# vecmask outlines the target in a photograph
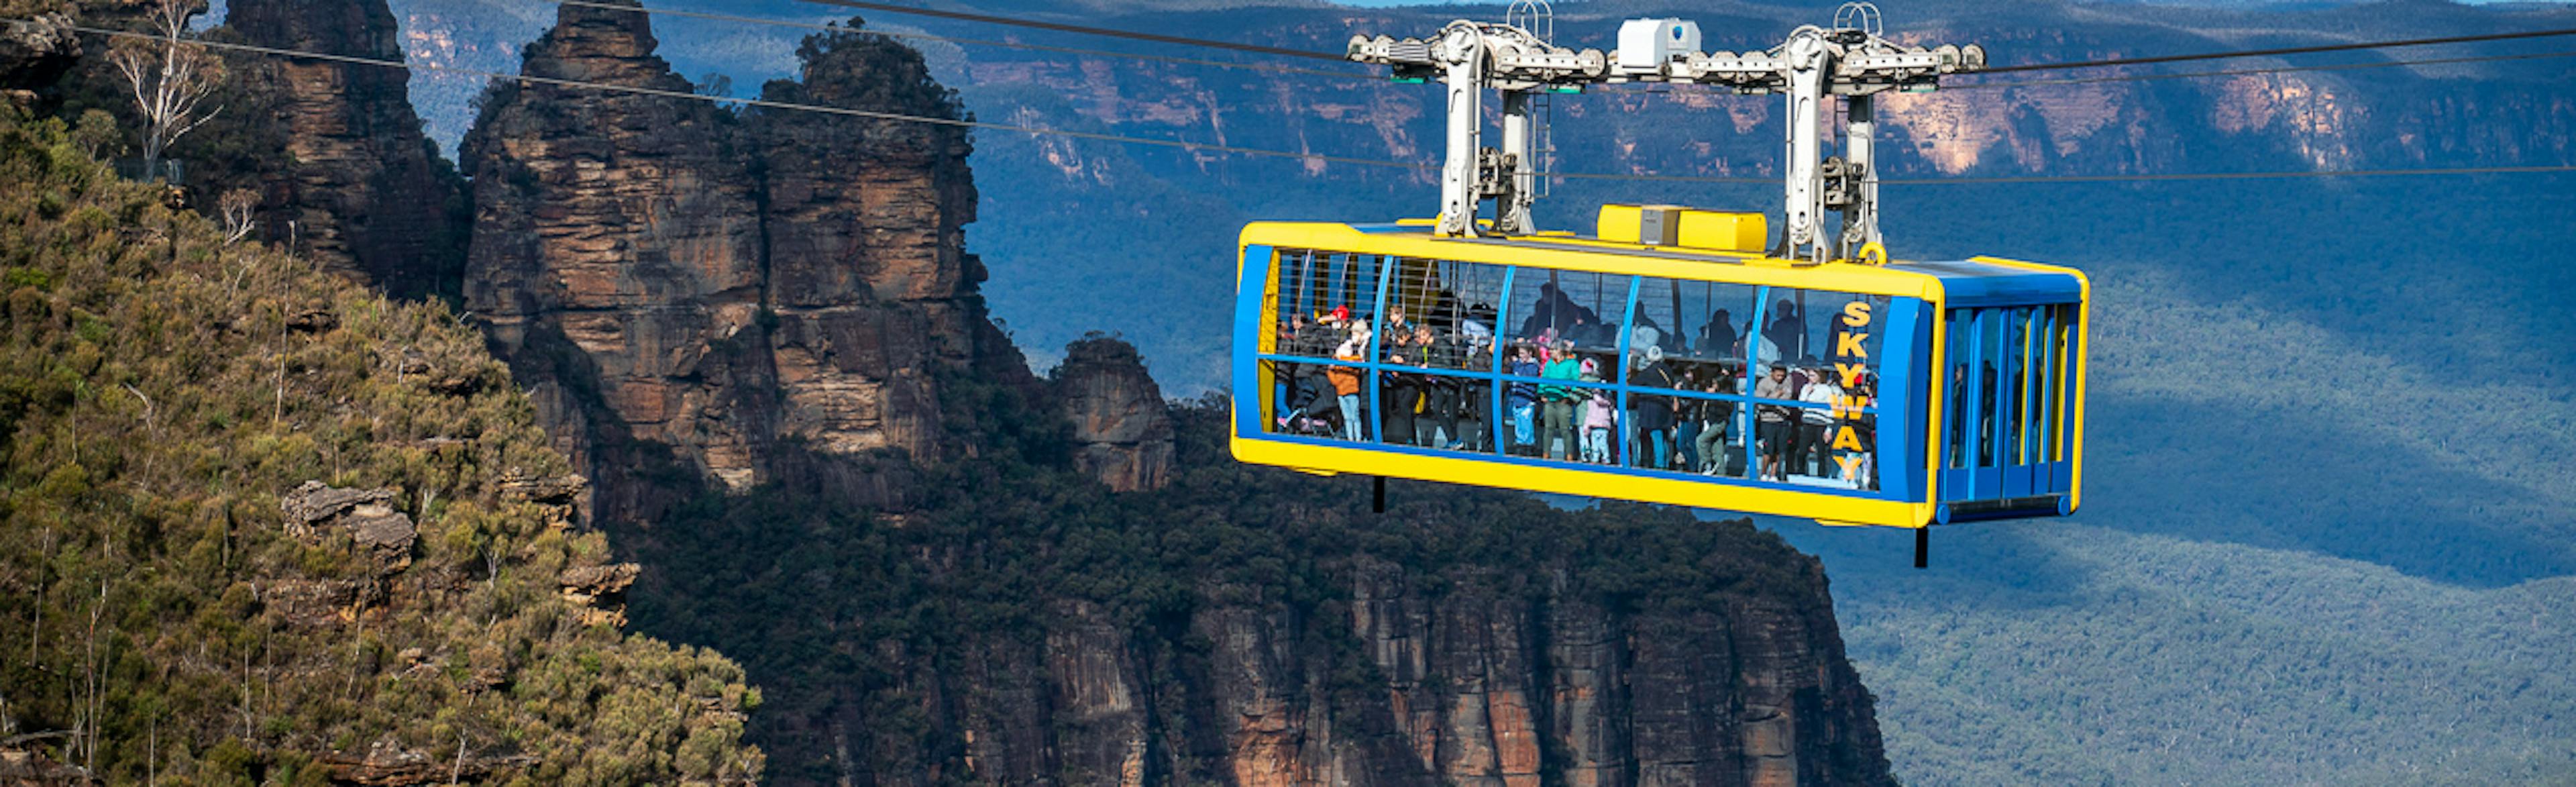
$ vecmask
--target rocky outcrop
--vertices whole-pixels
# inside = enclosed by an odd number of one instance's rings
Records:
[[[317,480],[306,482],[280,499],[285,529],[289,534],[310,540],[345,530],[357,548],[369,554],[381,573],[389,574],[407,568],[411,561],[411,549],[417,539],[417,530],[409,516],[390,507],[396,496],[394,490],[381,488],[364,490],[332,488]]]
[[[1160,391],[1133,347],[1114,338],[1092,337],[1069,344],[1065,360],[1052,372],[1052,396],[1073,426],[1074,461],[1080,470],[1121,492],[1162,488],[1168,479],[1174,450],[1172,421]]]
[[[1201,606],[1179,619],[1132,627],[1092,602],[1055,601],[1035,647],[1014,631],[960,633],[966,657],[899,677],[901,687],[874,700],[889,718],[863,711],[820,733],[832,740],[773,744],[774,750],[835,750],[860,783],[904,782],[899,773],[960,769],[957,778],[989,783],[1371,785],[1891,785],[1868,694],[1845,661],[1821,575],[1810,562],[1796,586],[1731,593],[1719,603],[1696,607],[1625,604],[1585,590],[1566,565],[1547,566],[1534,581],[1425,572],[1362,558],[1332,569],[1334,603],[1297,602],[1222,583],[1200,588]],[[867,734],[871,724],[908,726],[904,738]],[[960,753],[953,762],[938,759],[948,745]]]
[[[70,16],[60,13],[47,13],[28,18],[0,21],[0,91],[28,90],[49,85],[73,67],[83,52]]]
[[[740,156],[735,118],[710,104],[635,94],[533,85],[495,88],[461,155],[475,183],[476,217],[464,298],[525,385],[535,384],[548,433],[579,461],[588,462],[600,445],[636,438],[673,446],[717,478],[747,486],[775,428],[774,376],[757,348],[766,342],[758,319],[763,283],[756,179]],[[657,45],[642,14],[565,6],[556,27],[528,48],[525,74],[687,92],[691,87],[652,52]]]
[[[273,58],[253,61],[258,72],[245,77],[269,81],[266,93],[287,153],[263,174],[263,232],[271,241],[287,241],[326,267],[373,284],[398,297],[452,296],[463,259],[462,192],[451,167],[437,157],[408,98],[408,70],[315,59]],[[231,0],[225,24],[250,44],[380,60],[402,60],[397,25],[384,0]]]
[[[973,427],[973,414],[943,406],[942,377],[964,374],[1021,386],[1032,382],[1016,353],[989,322],[976,288],[984,269],[962,246],[975,201],[962,129],[797,113],[753,112],[739,118],[704,102],[534,84],[496,88],[462,153],[475,185],[476,221],[465,301],[538,397],[551,434],[614,494],[639,445],[667,449],[672,458],[736,490],[778,478],[789,454],[851,457],[891,449],[928,462],[973,450],[952,433]],[[953,98],[929,80],[917,54],[871,36],[835,32],[808,42],[806,81],[769,85],[771,98],[911,114],[955,115]],[[526,74],[685,92],[691,87],[657,56],[648,16],[618,9],[565,6],[556,27],[527,49]],[[621,498],[603,507],[629,511],[635,502]]]
[[[100,783],[83,768],[56,761],[43,751],[21,747],[37,744],[49,738],[65,737],[59,733],[50,735],[40,734],[16,735],[0,741],[0,787],[85,787]]]
[[[379,740],[362,753],[328,752],[314,759],[326,769],[332,783],[370,787],[412,787],[420,785],[454,784],[462,780],[482,781],[497,770],[526,768],[537,763],[535,758],[523,756],[470,756],[442,759],[420,750],[402,747],[390,741]]]

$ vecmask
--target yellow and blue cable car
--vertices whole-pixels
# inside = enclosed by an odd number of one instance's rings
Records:
[[[1232,455],[1245,463],[1792,516],[1839,524],[1909,528],[1988,519],[2066,515],[2080,505],[2087,279],[2073,269],[1994,258],[1881,264],[1781,260],[1762,254],[1763,216],[1687,211],[1645,224],[1676,227],[1670,237],[1642,237],[1637,206],[1606,206],[1596,236],[1438,237],[1429,224],[1254,223],[1242,231],[1234,334]]]
[[[1827,523],[1914,528],[1917,567],[1924,565],[1930,524],[2069,514],[2080,504],[2087,280],[2073,269],[1993,258],[1889,263],[1878,233],[1875,95],[1937,88],[1940,75],[1983,69],[1982,47],[1909,44],[1881,36],[1875,9],[1858,2],[1838,10],[1832,27],[1801,26],[1770,51],[1701,53],[1696,25],[1675,18],[1624,21],[1618,51],[1568,50],[1521,26],[1456,20],[1430,39],[1353,36],[1350,59],[1390,67],[1398,79],[1442,79],[1449,109],[1438,218],[1388,224],[1254,223],[1241,233],[1234,342],[1232,452],[1240,462],[1379,477],[1394,477],[1811,518]],[[1537,96],[1636,80],[1786,97],[1781,242],[1766,252],[1767,216],[1658,206],[1604,205],[1593,236],[1535,230],[1530,209],[1540,188]],[[1483,93],[1502,93],[1501,149],[1484,147]],[[1823,159],[1828,102],[1846,151]],[[1490,222],[1476,217],[1488,199],[1496,206]],[[1825,229],[1826,214],[1840,213],[1839,232]]]

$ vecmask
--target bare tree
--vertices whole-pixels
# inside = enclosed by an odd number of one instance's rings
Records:
[[[260,201],[258,193],[250,189],[242,188],[231,190],[222,195],[219,201],[219,213],[225,236],[224,243],[228,245],[238,242],[250,235],[255,228],[254,222],[255,210]]]
[[[205,10],[201,0],[149,0],[149,36],[121,37],[112,47],[107,59],[126,77],[143,124],[141,154],[147,178],[157,174],[163,154],[172,143],[213,117],[221,108],[203,109],[202,102],[225,77],[222,62],[203,46],[188,41],[188,22]]]

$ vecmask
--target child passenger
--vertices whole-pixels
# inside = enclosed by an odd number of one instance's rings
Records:
[[[1585,389],[1587,396],[1584,401],[1582,419],[1583,426],[1582,461],[1589,463],[1606,464],[1613,462],[1609,438],[1615,424],[1613,413],[1614,405],[1606,389]],[[1579,381],[1596,384],[1602,380],[1596,362],[1587,357],[1581,363]]]

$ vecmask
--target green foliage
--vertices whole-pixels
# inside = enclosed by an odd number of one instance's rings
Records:
[[[90,160],[59,121],[0,117],[0,256],[7,293],[0,337],[0,617],[0,733],[73,729],[52,754],[116,782],[325,784],[334,754],[361,759],[376,744],[492,767],[491,779],[538,785],[744,781],[759,776],[763,757],[740,741],[748,691],[739,668],[719,655],[588,624],[555,587],[564,569],[597,564],[608,550],[601,534],[565,530],[545,507],[501,495],[504,480],[568,472],[479,336],[439,304],[397,304],[266,248],[221,245],[216,229]],[[305,480],[395,490],[394,508],[418,523],[420,539],[405,567],[386,567],[341,534],[293,537],[282,529],[280,495]],[[291,317],[328,313],[335,327],[292,328]]]

